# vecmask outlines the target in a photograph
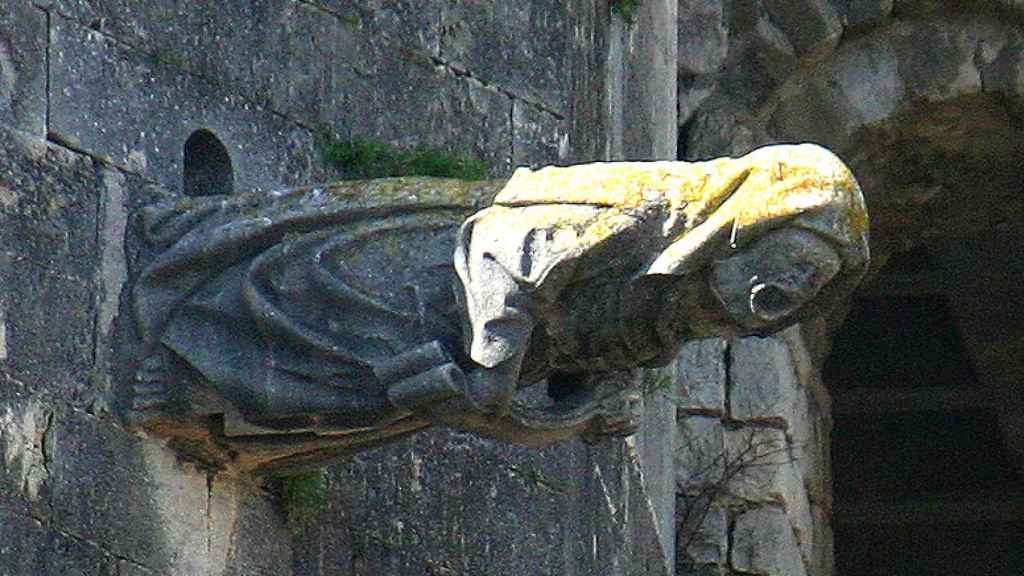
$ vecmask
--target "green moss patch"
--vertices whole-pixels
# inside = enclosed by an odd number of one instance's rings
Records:
[[[479,159],[454,153],[435,147],[423,145],[408,149],[403,149],[372,139],[356,137],[350,140],[341,140],[323,131],[318,137],[318,147],[324,163],[341,171],[343,180],[356,180],[403,176],[427,176],[474,180],[486,179],[488,173],[486,164]]]

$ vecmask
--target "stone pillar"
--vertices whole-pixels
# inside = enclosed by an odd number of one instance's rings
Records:
[[[827,398],[798,326],[774,338],[706,339],[687,346],[675,365],[678,437],[676,472],[678,495],[677,573],[681,575],[715,573],[754,573],[769,576],[828,575],[832,570],[831,537],[828,514],[830,509],[828,450],[830,424]]]

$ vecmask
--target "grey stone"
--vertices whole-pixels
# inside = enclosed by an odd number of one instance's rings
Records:
[[[623,106],[621,121],[621,151],[612,148],[612,159],[647,160],[669,160],[677,158],[677,143],[678,109],[677,104],[678,0],[650,0],[640,4],[633,24],[615,36],[622,43],[609,45],[610,51],[622,50],[622,103],[609,102],[611,106]],[[620,18],[612,22],[613,33],[624,24]]]
[[[733,340],[730,345],[729,389],[731,417],[735,419],[773,422],[784,428],[806,413],[806,394],[797,377],[789,349],[785,343],[773,337],[753,337]]]
[[[729,26],[725,12],[725,3],[720,1],[694,0],[680,0],[678,10],[678,57],[680,74],[707,75],[715,72],[724,64],[728,51]]]
[[[723,478],[727,479],[721,491],[738,499],[757,502],[784,501],[786,494],[798,491],[790,483],[802,481],[793,474],[792,457],[784,434],[776,430],[764,428],[740,428],[725,431],[723,435],[725,447],[723,462]]]
[[[892,12],[894,4],[894,0],[840,0],[834,3],[841,16],[845,25],[852,28],[877,26],[883,23],[888,19]]]
[[[532,168],[539,168],[550,163],[564,163],[569,159],[570,147],[567,124],[551,114],[522,101],[513,99],[511,103],[512,109],[512,163],[514,167],[526,166]]]
[[[727,374],[726,358],[727,340],[720,338],[708,338],[685,344],[675,362],[676,376],[676,386],[672,391],[678,407],[682,412],[693,412],[717,415],[725,415],[725,390]]]
[[[91,306],[94,285],[93,270],[97,260],[95,171],[92,160],[29,137],[20,137],[6,130],[0,140],[0,195],[5,199],[0,205],[0,281],[5,289],[0,292],[0,305],[4,310],[6,360],[0,361],[0,372],[32,391],[57,395],[66,400],[85,400],[86,375],[92,366],[93,313]],[[61,330],[55,331],[52,326],[59,317]],[[7,390],[0,390],[0,398],[7,397]]]
[[[959,25],[942,22],[915,22],[902,24],[893,27],[892,44],[898,63],[899,74],[905,84],[908,98],[936,101],[946,100],[961,95],[979,92],[981,87],[980,73],[975,63],[977,46]]]
[[[161,253],[138,277],[133,304],[148,353],[140,362],[132,407],[145,425],[196,414],[226,413],[228,436],[251,435],[238,421],[289,434],[356,432],[333,438],[297,438],[352,449],[439,423],[515,442],[546,443],[582,432],[630,433],[635,427],[628,397],[635,388],[629,369],[667,364],[684,341],[693,336],[776,331],[847,294],[859,278],[866,259],[863,231],[845,222],[865,219],[856,183],[833,155],[812,145],[762,149],[743,158],[700,164],[641,163],[588,165],[517,172],[509,182],[466,183],[433,179],[382,180],[299,189],[269,196],[204,197],[171,201],[145,209],[145,236]],[[797,181],[786,194],[801,211],[792,215],[799,229],[771,208],[762,221],[756,211],[729,216],[715,212],[714,226],[732,226],[732,244],[725,248],[671,229],[673,223],[694,227],[690,206],[729,194],[724,210],[747,203],[770,208],[761,186],[734,185],[730,170],[742,169],[741,180],[804,178],[804,169],[818,171],[835,182],[824,194]],[[687,204],[671,204],[669,191],[624,194],[619,182],[679,179]],[[512,400],[517,389],[546,379],[551,405],[534,407]],[[707,278],[707,298],[686,298],[687,291],[703,277]],[[419,246],[417,252],[397,253],[395,243]],[[692,260],[700,267],[677,278]],[[690,325],[694,319],[719,318],[706,324]],[[285,461],[275,443],[275,463]],[[706,249],[722,256],[695,256]],[[295,448],[310,458],[316,450]]]
[[[44,138],[46,134],[46,119],[48,100],[46,85],[47,18],[45,13],[28,2],[9,2],[0,3],[0,125],[22,131],[38,138]]]
[[[314,574],[385,573],[401,576],[451,572],[501,576],[527,573],[548,576],[568,574],[599,574],[615,567],[627,574],[668,574],[636,457],[625,442],[612,438],[590,448],[576,441],[536,450],[501,445],[458,432],[437,431],[418,435],[412,440],[359,456],[330,469],[331,489],[321,530],[311,530],[298,547],[298,555],[313,554],[323,571]]]
[[[680,494],[693,495],[709,494],[718,490],[726,476],[726,467],[727,457],[724,433],[724,427],[719,419],[701,416],[687,416],[679,420],[678,444],[675,449],[675,465],[677,484],[677,490]]]
[[[295,134],[296,129],[278,116],[262,110],[210,79],[203,80],[192,77],[141,51],[128,48],[101,34],[70,20],[53,14],[51,53],[51,132],[74,147],[86,149],[130,171],[142,172],[171,190],[181,190],[183,144],[196,129],[209,129],[224,143],[232,159],[236,186],[242,189],[261,189],[299,184],[303,176],[286,172],[291,165],[286,155],[294,138],[305,139],[309,149],[310,135]]]
[[[799,547],[784,512],[771,507],[761,507],[743,513],[736,519],[732,537],[731,561],[733,569],[767,576],[800,576],[808,573],[800,555]]]
[[[842,30],[842,24],[832,4],[827,0],[801,0],[796,2],[789,0],[764,0],[763,4],[770,18],[788,37],[798,55],[802,58],[819,58],[830,52],[838,43]]]
[[[0,550],[0,573],[14,575],[31,575],[53,576],[66,574],[73,575],[120,576],[117,559],[82,536],[74,536],[49,527],[35,518],[12,514],[0,504]]]
[[[680,497],[677,507],[679,522],[677,538],[677,572],[681,574],[690,574],[695,566],[706,565],[722,567],[728,564],[729,530],[728,510],[724,507],[715,503],[709,497]]]
[[[302,526],[294,526],[283,520],[280,504],[267,497],[266,493],[253,486],[228,486],[222,487],[226,506],[219,513],[225,517],[219,519],[221,526],[210,534],[223,538],[219,548],[212,550],[210,562],[222,557],[224,564],[223,570],[218,566],[206,573],[233,576],[297,574],[320,575],[319,571],[312,569],[306,572],[293,571],[294,565],[293,550],[302,547],[295,544],[303,539]]]
[[[569,51],[569,26],[573,20],[570,5],[560,0],[540,0],[526,4],[512,4],[505,2],[489,0],[481,2],[446,3],[441,9],[440,57],[445,64],[490,86],[560,114],[568,114],[568,86],[571,76],[567,74]]]
[[[195,550],[207,550],[207,475],[182,468],[171,451],[152,441],[128,434],[110,424],[79,412],[61,412],[54,415],[52,455],[48,463],[53,523],[63,530],[94,542],[121,558],[126,558],[156,571],[165,570],[197,573],[203,570],[209,557],[195,554]]]

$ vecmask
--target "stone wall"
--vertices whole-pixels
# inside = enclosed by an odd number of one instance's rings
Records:
[[[832,535],[829,529],[831,502],[828,453],[830,424],[828,396],[821,383],[814,359],[800,328],[791,328],[775,338],[713,339],[689,344],[673,366],[679,387],[673,398],[678,406],[679,441],[675,451],[678,494],[677,574],[719,574],[750,573],[774,576],[831,574]]]
[[[588,2],[452,3],[269,0],[245,3],[120,2],[63,0],[3,0],[0,5],[0,446],[0,574],[206,575],[221,574],[672,574],[675,524],[671,439],[675,433],[673,405],[653,402],[640,437],[588,446],[576,441],[537,451],[507,446],[448,431],[431,432],[328,467],[324,507],[308,526],[289,525],[275,480],[210,469],[186,459],[159,439],[129,430],[118,417],[120,395],[128,384],[124,357],[135,346],[122,304],[140,246],[134,231],[136,210],[146,202],[183,193],[184,142],[199,129],[210,132],[228,151],[235,190],[267,190],[335,177],[318,159],[314,134],[325,126],[344,136],[370,135],[398,145],[430,144],[481,157],[498,177],[521,165],[623,157],[674,158],[675,152],[675,55],[661,40],[675,38],[675,2],[647,2],[632,26],[613,19],[605,6]]]

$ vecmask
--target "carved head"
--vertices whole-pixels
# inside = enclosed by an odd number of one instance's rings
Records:
[[[504,205],[573,204],[608,207],[611,214],[607,222],[622,222],[621,215],[644,214],[659,238],[648,246],[651,256],[643,276],[679,278],[675,284],[687,293],[681,313],[697,334],[764,333],[775,331],[815,313],[824,312],[848,295],[864,275],[868,259],[868,220],[862,193],[850,170],[832,152],[813,144],[767,146],[739,158],[721,158],[704,162],[622,162],[517,172],[495,200]],[[605,235],[614,234],[621,225],[605,225]]]
[[[725,317],[720,319],[746,332],[767,333],[828,310],[848,296],[862,278],[868,262],[868,219],[862,193],[850,170],[832,152],[812,144],[764,147],[738,159],[719,159],[705,164],[716,165],[720,175],[713,188],[705,188],[698,201],[705,209],[707,217],[694,219],[649,266],[648,273],[689,277],[700,274]]]

